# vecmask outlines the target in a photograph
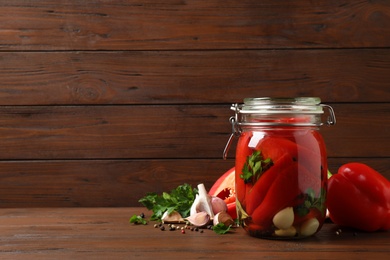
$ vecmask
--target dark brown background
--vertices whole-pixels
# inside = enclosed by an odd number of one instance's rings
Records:
[[[273,0],[181,1],[177,0],[151,1],[123,1],[50,0],[44,1],[0,0],[0,207],[86,206],[139,206],[138,199],[147,193],[167,191],[185,182],[195,185],[203,181],[208,189],[220,175],[234,165],[234,150],[227,161],[221,160],[222,152],[231,130],[228,119],[232,113],[229,108],[231,103],[240,102],[246,97],[275,96],[317,96],[334,108],[338,121],[336,127],[322,127],[328,150],[330,170],[334,172],[341,164],[352,161],[366,162],[390,179],[389,159],[390,95],[390,1]]]

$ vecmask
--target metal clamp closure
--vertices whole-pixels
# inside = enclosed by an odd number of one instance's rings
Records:
[[[227,155],[232,143],[235,136],[240,136],[241,132],[237,124],[237,114],[236,112],[236,116],[231,116],[229,120],[232,126],[232,132],[228,140],[223,152],[223,159],[225,160],[227,157]]]
[[[326,123],[328,126],[335,125],[336,123],[336,119],[334,111],[332,107],[328,105],[324,104],[321,104],[321,106],[328,109],[329,115],[327,119]]]

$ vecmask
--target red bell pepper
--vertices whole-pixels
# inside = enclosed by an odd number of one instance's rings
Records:
[[[260,151],[263,159],[269,158],[272,162],[272,166],[262,174],[258,180],[244,184],[242,179],[238,179],[237,183],[241,183],[243,188],[245,184],[245,192],[239,200],[245,203],[241,203],[247,214],[251,215],[256,208],[261,204],[269,188],[278,175],[292,164],[297,162],[301,165],[300,168],[301,176],[297,178],[294,184],[292,183],[289,185],[295,185],[301,189],[302,193],[306,193],[308,188],[310,188],[315,191],[315,196],[320,196],[321,182],[322,175],[321,164],[319,157],[312,154],[313,152],[307,148],[297,144],[287,139],[273,136],[267,136],[257,144],[256,150]],[[318,144],[315,140],[316,147],[309,147],[318,151]]]
[[[262,174],[258,181],[254,184],[252,188],[248,193],[246,197],[246,213],[251,215],[256,208],[262,203],[266,195],[268,190],[279,175],[283,171],[295,162],[290,159],[292,158],[285,153],[279,160],[275,161],[273,166]]]
[[[209,195],[218,197],[224,200],[227,205],[228,210],[227,211],[230,216],[234,219],[238,218],[237,217],[236,205],[235,182],[235,167],[233,167],[227,171],[221,176],[220,176],[210,189],[209,191]]]
[[[288,207],[292,207],[294,212],[294,226],[299,234],[301,227],[306,220],[315,219],[322,225],[325,217],[325,201],[327,181],[326,174],[327,170],[326,153],[322,139],[318,138],[315,131],[306,130],[302,131],[288,130],[281,132],[258,134],[244,132],[240,137],[237,148],[236,161],[236,179],[237,209],[244,228],[256,236],[264,234],[273,234],[275,227],[273,223],[273,219],[277,213]]]
[[[365,164],[359,163],[349,163],[340,167],[337,174],[331,176],[328,183],[328,195],[327,199],[329,214],[332,221],[337,224],[354,228],[369,232],[380,230],[390,230],[390,181],[378,172]]]
[[[236,156],[235,172],[236,176],[235,178],[236,192],[236,196],[237,198],[240,202],[243,207],[245,204],[245,196],[252,186],[252,184],[250,183],[245,183],[240,177],[243,168],[248,156],[249,156],[253,153],[253,149],[249,148],[249,143],[254,133],[250,132],[245,132],[241,134],[241,135],[237,145]]]
[[[253,212],[251,216],[254,223],[260,226],[265,228],[270,227],[272,223],[272,219],[276,213],[288,206],[292,206],[294,201],[299,196],[301,192],[297,184],[295,184],[298,178],[298,166],[295,162],[295,164],[291,164],[288,168],[285,168],[283,172],[279,173],[277,177],[268,190],[266,195],[262,202]]]
[[[309,139],[313,139],[311,131],[310,134],[305,135],[299,139],[299,145],[298,141],[294,142],[286,138],[276,137],[272,136],[268,136],[259,142],[257,149],[261,151],[264,158],[270,158],[274,162],[281,157],[286,154],[290,156],[293,161],[298,161],[300,165],[304,166],[308,171],[313,173],[313,174],[321,172],[321,163],[319,153],[320,153],[317,141],[316,140],[311,142],[312,144],[316,144],[316,146],[312,145],[304,146],[301,145],[302,140]]]

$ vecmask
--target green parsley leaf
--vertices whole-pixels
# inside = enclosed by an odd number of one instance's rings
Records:
[[[152,210],[153,213],[150,220],[160,220],[163,214],[168,210],[168,214],[174,211],[177,211],[184,218],[189,216],[191,207],[195,199],[196,194],[198,193],[197,189],[193,188],[188,184],[183,184],[172,190],[170,193],[164,192],[160,195],[158,195],[155,193],[149,193],[144,197],[139,200],[147,209]]]
[[[253,184],[260,178],[263,173],[273,165],[272,161],[270,158],[264,159],[262,155],[261,156],[261,151],[256,150],[249,156],[248,157],[245,164],[244,164],[240,178],[244,180],[245,183],[253,183]]]
[[[324,205],[324,199],[326,196],[326,190],[322,188],[321,193],[319,197],[316,197],[314,190],[312,188],[308,188],[305,194],[303,194],[304,198],[304,200],[301,204],[296,206],[294,210],[298,215],[302,217],[306,215],[310,212],[310,209],[315,208],[319,210],[321,212],[325,212],[326,210],[325,206]]]
[[[331,178],[333,174],[328,170],[327,173],[327,178],[330,179]]]
[[[129,223],[140,224],[146,225],[147,223],[147,221],[145,219],[138,215],[134,215],[129,219]]]
[[[214,226],[213,227],[213,231],[218,234],[226,234],[229,230],[230,232],[230,230],[232,226],[230,225],[228,226],[224,225],[226,224],[220,223]]]

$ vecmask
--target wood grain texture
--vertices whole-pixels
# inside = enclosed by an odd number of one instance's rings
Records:
[[[377,169],[389,179],[390,77],[390,2],[382,0],[345,1],[232,0],[222,1],[140,0],[77,0],[59,1],[0,0],[0,207],[138,206],[139,197],[150,191],[160,192],[169,190],[185,182],[210,184],[234,163],[234,145],[226,162],[220,158],[231,129],[228,119],[233,113],[229,109],[231,103],[240,102],[247,97],[272,96],[317,96],[334,107],[337,118],[337,126],[321,128],[328,150],[330,168],[334,173],[341,164],[351,161],[363,161]]]
[[[202,49],[297,48],[328,48],[387,47],[390,43],[390,5],[388,1],[330,1],[324,0],[309,2],[304,0],[292,1],[272,1],[231,0],[223,2],[212,0],[208,1],[152,0],[81,1],[75,0],[60,3],[56,0],[33,2],[25,0],[16,0],[12,1],[2,0],[0,4],[0,22],[2,29],[0,33],[0,50],[133,50]]]
[[[228,121],[229,117],[234,114],[227,105],[207,105],[201,106],[187,105],[173,106],[24,106],[0,107],[0,158],[4,160],[21,159],[82,159],[105,158],[110,159],[139,158],[221,158],[224,147],[231,132],[231,127]],[[364,104],[335,104],[334,108],[337,115],[338,123],[333,127],[321,127],[322,132],[327,143],[328,155],[332,157],[390,157],[389,145],[390,105],[385,103],[376,105]],[[234,146],[229,155],[234,156]]]
[[[328,50],[265,50],[218,51],[116,52],[36,52],[0,53],[0,75],[2,86],[0,90],[0,104],[5,105],[100,104],[140,104],[217,103],[242,102],[243,98],[263,96],[320,96],[324,102],[390,102],[390,96],[390,50],[386,49],[349,50],[343,49],[330,49]]]
[[[234,159],[225,160],[219,159],[189,159],[168,159],[116,160],[64,160],[0,161],[0,208],[31,207],[113,207],[142,206],[137,201],[149,192],[163,193],[171,190],[182,184],[187,183],[194,187],[203,182],[206,188],[210,189],[213,183],[226,171],[234,166]],[[390,170],[388,158],[377,159],[369,158],[354,158],[355,161],[368,164],[390,180]],[[335,174],[341,165],[351,161],[351,158],[328,158],[329,170]]]
[[[162,193],[186,182],[196,185],[201,182],[210,187],[217,178],[234,164],[232,159],[227,163],[220,158],[230,130],[227,118],[232,114],[228,106],[221,105],[205,106],[184,105],[178,106],[37,106],[1,107],[0,120],[1,168],[0,207],[86,206],[137,206],[138,199],[151,191]],[[389,179],[388,129],[389,107],[383,104],[378,110],[378,105],[356,104],[333,104],[338,120],[337,126],[321,128],[327,143],[330,158],[330,168],[334,173],[340,165],[352,160],[365,162],[377,169]],[[230,153],[230,157],[234,157],[234,145]],[[374,130],[375,134],[366,134]],[[167,161],[154,158],[170,159]],[[33,161],[22,161],[28,159]]]
[[[60,205],[64,207],[82,206],[87,207],[112,206],[142,206],[137,201],[149,192],[161,193],[173,189],[182,184],[187,183],[195,187],[200,183],[204,183],[206,187],[210,188],[212,184],[221,174],[234,165],[233,161],[202,159],[180,160],[91,160],[87,161],[79,160],[63,161],[59,160],[53,161],[32,161],[2,162],[0,169],[0,207],[55,207]]]
[[[147,225],[130,225],[127,220],[133,215],[144,212],[149,219],[150,215],[144,208],[68,208],[22,209],[0,209],[1,218],[0,227],[2,231],[0,250],[2,257],[9,259],[138,259],[170,259],[174,258],[197,259],[210,259],[241,258],[244,254],[247,259],[264,258],[287,259],[386,259],[390,252],[390,232],[377,232],[371,233],[361,232],[341,227],[342,232],[339,236],[335,234],[340,227],[331,223],[326,223],[320,231],[314,236],[303,240],[283,241],[259,239],[251,237],[241,228],[235,228],[233,232],[223,235],[219,235],[210,230],[206,230],[202,233],[188,230],[184,235],[179,231],[161,231],[152,225],[156,222],[151,222]]]

